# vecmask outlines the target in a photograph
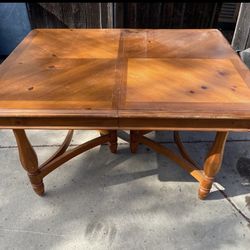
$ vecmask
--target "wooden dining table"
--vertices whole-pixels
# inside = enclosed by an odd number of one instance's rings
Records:
[[[18,148],[21,164],[26,171],[35,192],[39,195],[44,195],[44,177],[70,159],[98,145],[108,143],[112,154],[117,152],[117,130],[130,130],[130,151],[135,154],[139,144],[143,144],[173,161],[183,168],[199,182],[198,198],[204,199],[208,194],[222,163],[225,143],[229,131],[248,131],[250,127],[250,72],[218,29],[36,29],[31,31],[0,66],[0,129],[13,129]],[[38,166],[37,156],[25,133],[26,129],[47,129],[68,130],[67,136],[59,149],[45,162]],[[182,142],[179,131],[215,131],[216,135],[213,144],[205,157],[203,166],[199,166],[189,155]],[[161,144],[147,137],[147,133],[153,131],[172,131],[179,153],[174,152]],[[100,130],[100,136],[68,150],[74,129],[81,130]]]

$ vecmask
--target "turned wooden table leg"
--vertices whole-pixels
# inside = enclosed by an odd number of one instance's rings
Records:
[[[110,149],[110,150],[112,153],[116,153],[117,151],[117,131],[115,130],[111,130],[109,131],[110,137],[109,145]]]
[[[22,129],[14,129],[13,131],[16,139],[19,152],[19,155],[21,163],[23,167],[28,173],[29,178],[33,188],[35,192],[39,195],[43,195],[44,193],[44,186],[42,177],[40,177],[40,171],[38,167],[38,161],[37,156],[33,148],[28,139],[24,130]]]
[[[217,174],[221,166],[224,151],[225,143],[227,138],[228,132],[217,132],[214,142],[211,149],[206,158],[204,165],[204,178],[200,183],[199,193],[198,194],[200,199],[204,199],[209,193],[212,186],[215,175]]]
[[[131,153],[136,153],[138,148],[139,142],[138,138],[139,134],[139,131],[131,130],[130,133],[130,149]]]
[[[115,130],[99,130],[99,132],[101,136],[108,135],[108,134],[110,135],[109,146],[110,150],[112,153],[116,153],[117,151],[117,131]]]

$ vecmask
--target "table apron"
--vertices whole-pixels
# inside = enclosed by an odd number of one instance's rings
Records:
[[[177,130],[190,131],[245,131],[250,131],[250,119],[222,119],[190,118],[134,118],[119,118],[119,128],[125,130],[168,130],[173,131]]]
[[[100,117],[102,118],[89,117],[85,118],[79,117],[21,117],[23,118],[17,117],[0,117],[0,128],[3,129],[83,129],[87,130],[88,129],[118,129],[118,122],[117,118],[106,118]]]
[[[166,130],[199,131],[250,131],[250,119],[217,119],[175,118],[107,118],[101,117],[97,118],[93,117],[43,117],[0,117],[0,128],[3,129],[70,129],[76,129],[93,130],[97,129],[128,130]]]

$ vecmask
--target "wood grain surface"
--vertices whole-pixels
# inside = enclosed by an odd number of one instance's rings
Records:
[[[250,76],[249,71],[218,30],[214,29],[67,29],[37,29],[32,31],[2,64],[0,68],[0,126],[4,128],[41,128],[65,128],[134,129],[184,129],[211,130],[215,129],[224,130],[250,130]]]

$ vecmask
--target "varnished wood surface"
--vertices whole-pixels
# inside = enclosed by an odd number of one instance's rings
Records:
[[[83,152],[104,143],[109,143],[111,152],[115,153],[117,149],[117,129],[135,129],[131,134],[131,151],[135,153],[139,143],[143,143],[179,164],[200,182],[199,197],[204,199],[209,192],[215,175],[219,171],[228,130],[250,130],[250,112],[249,71],[240,60],[217,30],[68,30],[33,30],[5,61],[0,67],[0,127],[13,129],[17,141],[21,163],[27,172],[34,190],[39,196],[44,193],[43,178],[64,163]],[[181,156],[142,135],[149,130],[209,130],[224,131],[217,134],[214,144],[206,159],[203,173],[188,155],[177,133],[175,137]],[[99,129],[103,135],[67,151],[73,132],[69,132],[63,144],[56,153],[43,164],[38,166],[37,157],[25,133],[24,128],[35,128],[68,129],[81,128]]]
[[[248,70],[231,48],[220,32],[214,29],[181,30],[155,29],[52,29],[38,29],[32,31],[4,62],[0,67],[0,128],[59,128],[140,129],[152,130],[156,129],[217,130],[250,130],[250,75]]]

